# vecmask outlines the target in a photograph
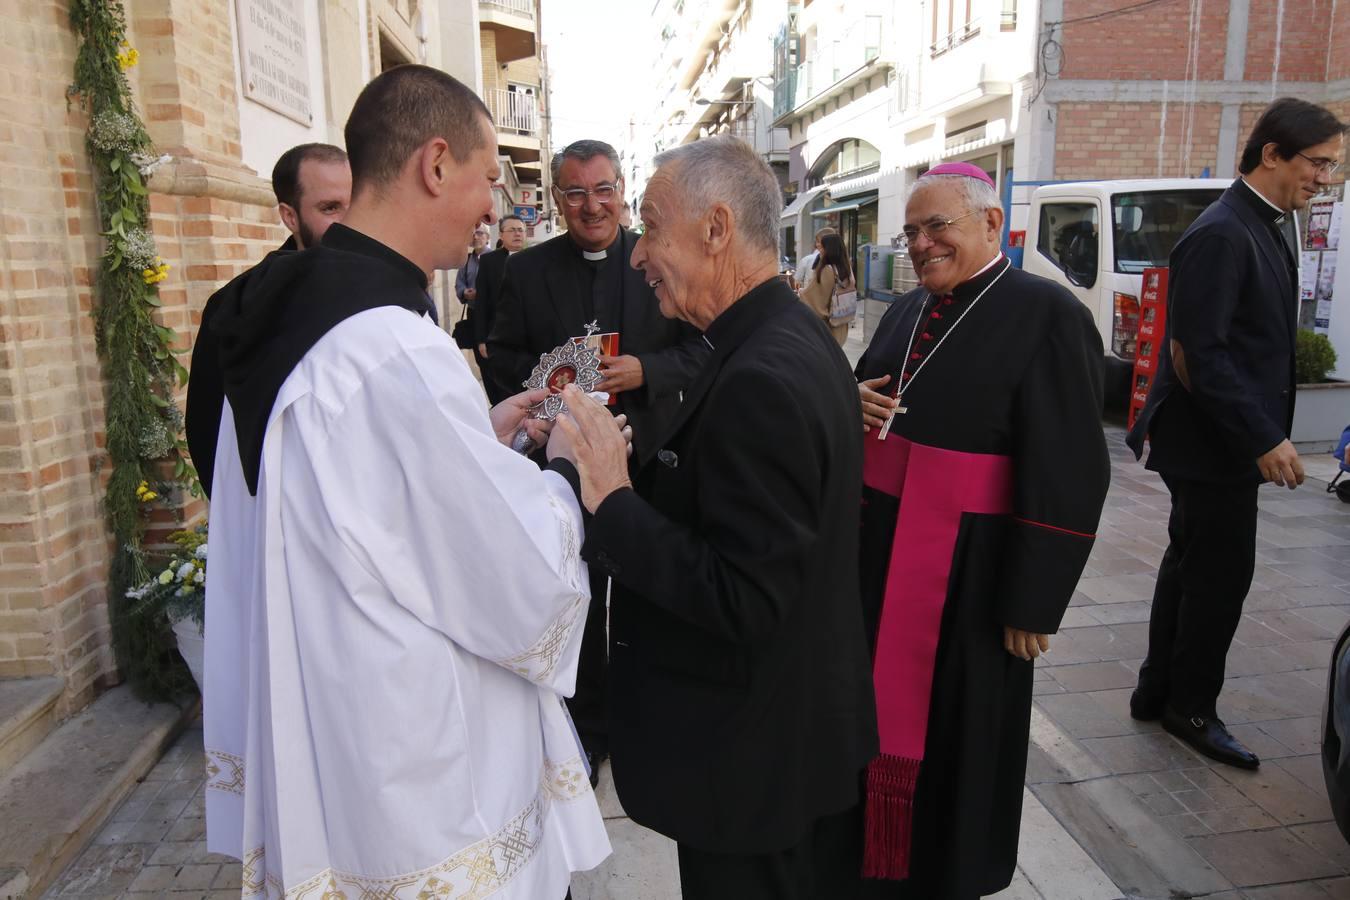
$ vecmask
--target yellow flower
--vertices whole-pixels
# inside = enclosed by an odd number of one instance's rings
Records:
[[[167,274],[170,268],[169,264],[163,262],[161,258],[157,256],[155,266],[141,270],[145,284],[152,285],[159,283],[167,278]]]
[[[121,49],[117,56],[117,60],[121,69],[124,71],[136,65],[139,59],[139,54],[136,49],[125,44],[121,44]]]
[[[159,495],[153,491],[148,491],[141,495],[142,501],[147,503],[157,499]]]

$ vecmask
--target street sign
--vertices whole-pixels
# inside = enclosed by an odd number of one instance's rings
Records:
[[[515,205],[513,208],[514,214],[520,217],[522,221],[528,225],[536,224],[538,220],[538,211],[537,207],[530,205]]]

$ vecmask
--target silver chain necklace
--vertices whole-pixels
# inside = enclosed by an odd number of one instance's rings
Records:
[[[878,440],[884,440],[887,436],[896,415],[902,415],[908,413],[908,408],[903,405],[903,393],[911,387],[919,374],[946,340],[956,329],[965,317],[994,286],[1012,266],[1011,261],[1007,260],[1005,266],[998,274],[975,298],[962,312],[915,369],[907,383],[904,378],[904,362],[902,364],[895,396],[897,407],[883,425],[878,434]],[[920,322],[925,318],[923,310],[927,308],[927,302],[935,297],[931,292],[916,318],[906,349],[906,354],[914,352],[914,344]]]

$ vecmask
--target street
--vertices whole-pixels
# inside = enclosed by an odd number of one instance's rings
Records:
[[[1334,638],[1350,617],[1350,507],[1322,490],[1336,468],[1323,448],[1304,448],[1311,478],[1299,491],[1262,488],[1256,579],[1231,651],[1219,711],[1235,735],[1263,758],[1261,769],[1248,773],[1207,761],[1152,724],[1131,720],[1127,702],[1146,644],[1147,622],[1156,568],[1165,547],[1168,498],[1159,478],[1134,461],[1117,425],[1109,425],[1112,484],[1095,549],[1050,652],[1038,664],[1018,877],[1001,898],[1060,900],[1191,897],[1299,900],[1350,896],[1350,851],[1331,820],[1318,753],[1326,670]],[[46,895],[65,898],[128,897],[170,892],[176,897],[238,897],[239,863],[205,853],[202,787],[201,724],[189,729]],[[674,846],[624,817],[606,770],[598,794],[616,852],[598,870],[574,878],[575,900],[675,900],[680,896]],[[854,361],[863,348],[859,322],[845,350]]]

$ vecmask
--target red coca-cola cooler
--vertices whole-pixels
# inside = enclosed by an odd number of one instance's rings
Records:
[[[1144,269],[1139,312],[1139,320],[1136,344],[1136,353],[1128,416],[1128,427],[1132,427],[1147,398],[1148,393],[1157,372],[1165,329],[1168,271],[1166,267]]]

